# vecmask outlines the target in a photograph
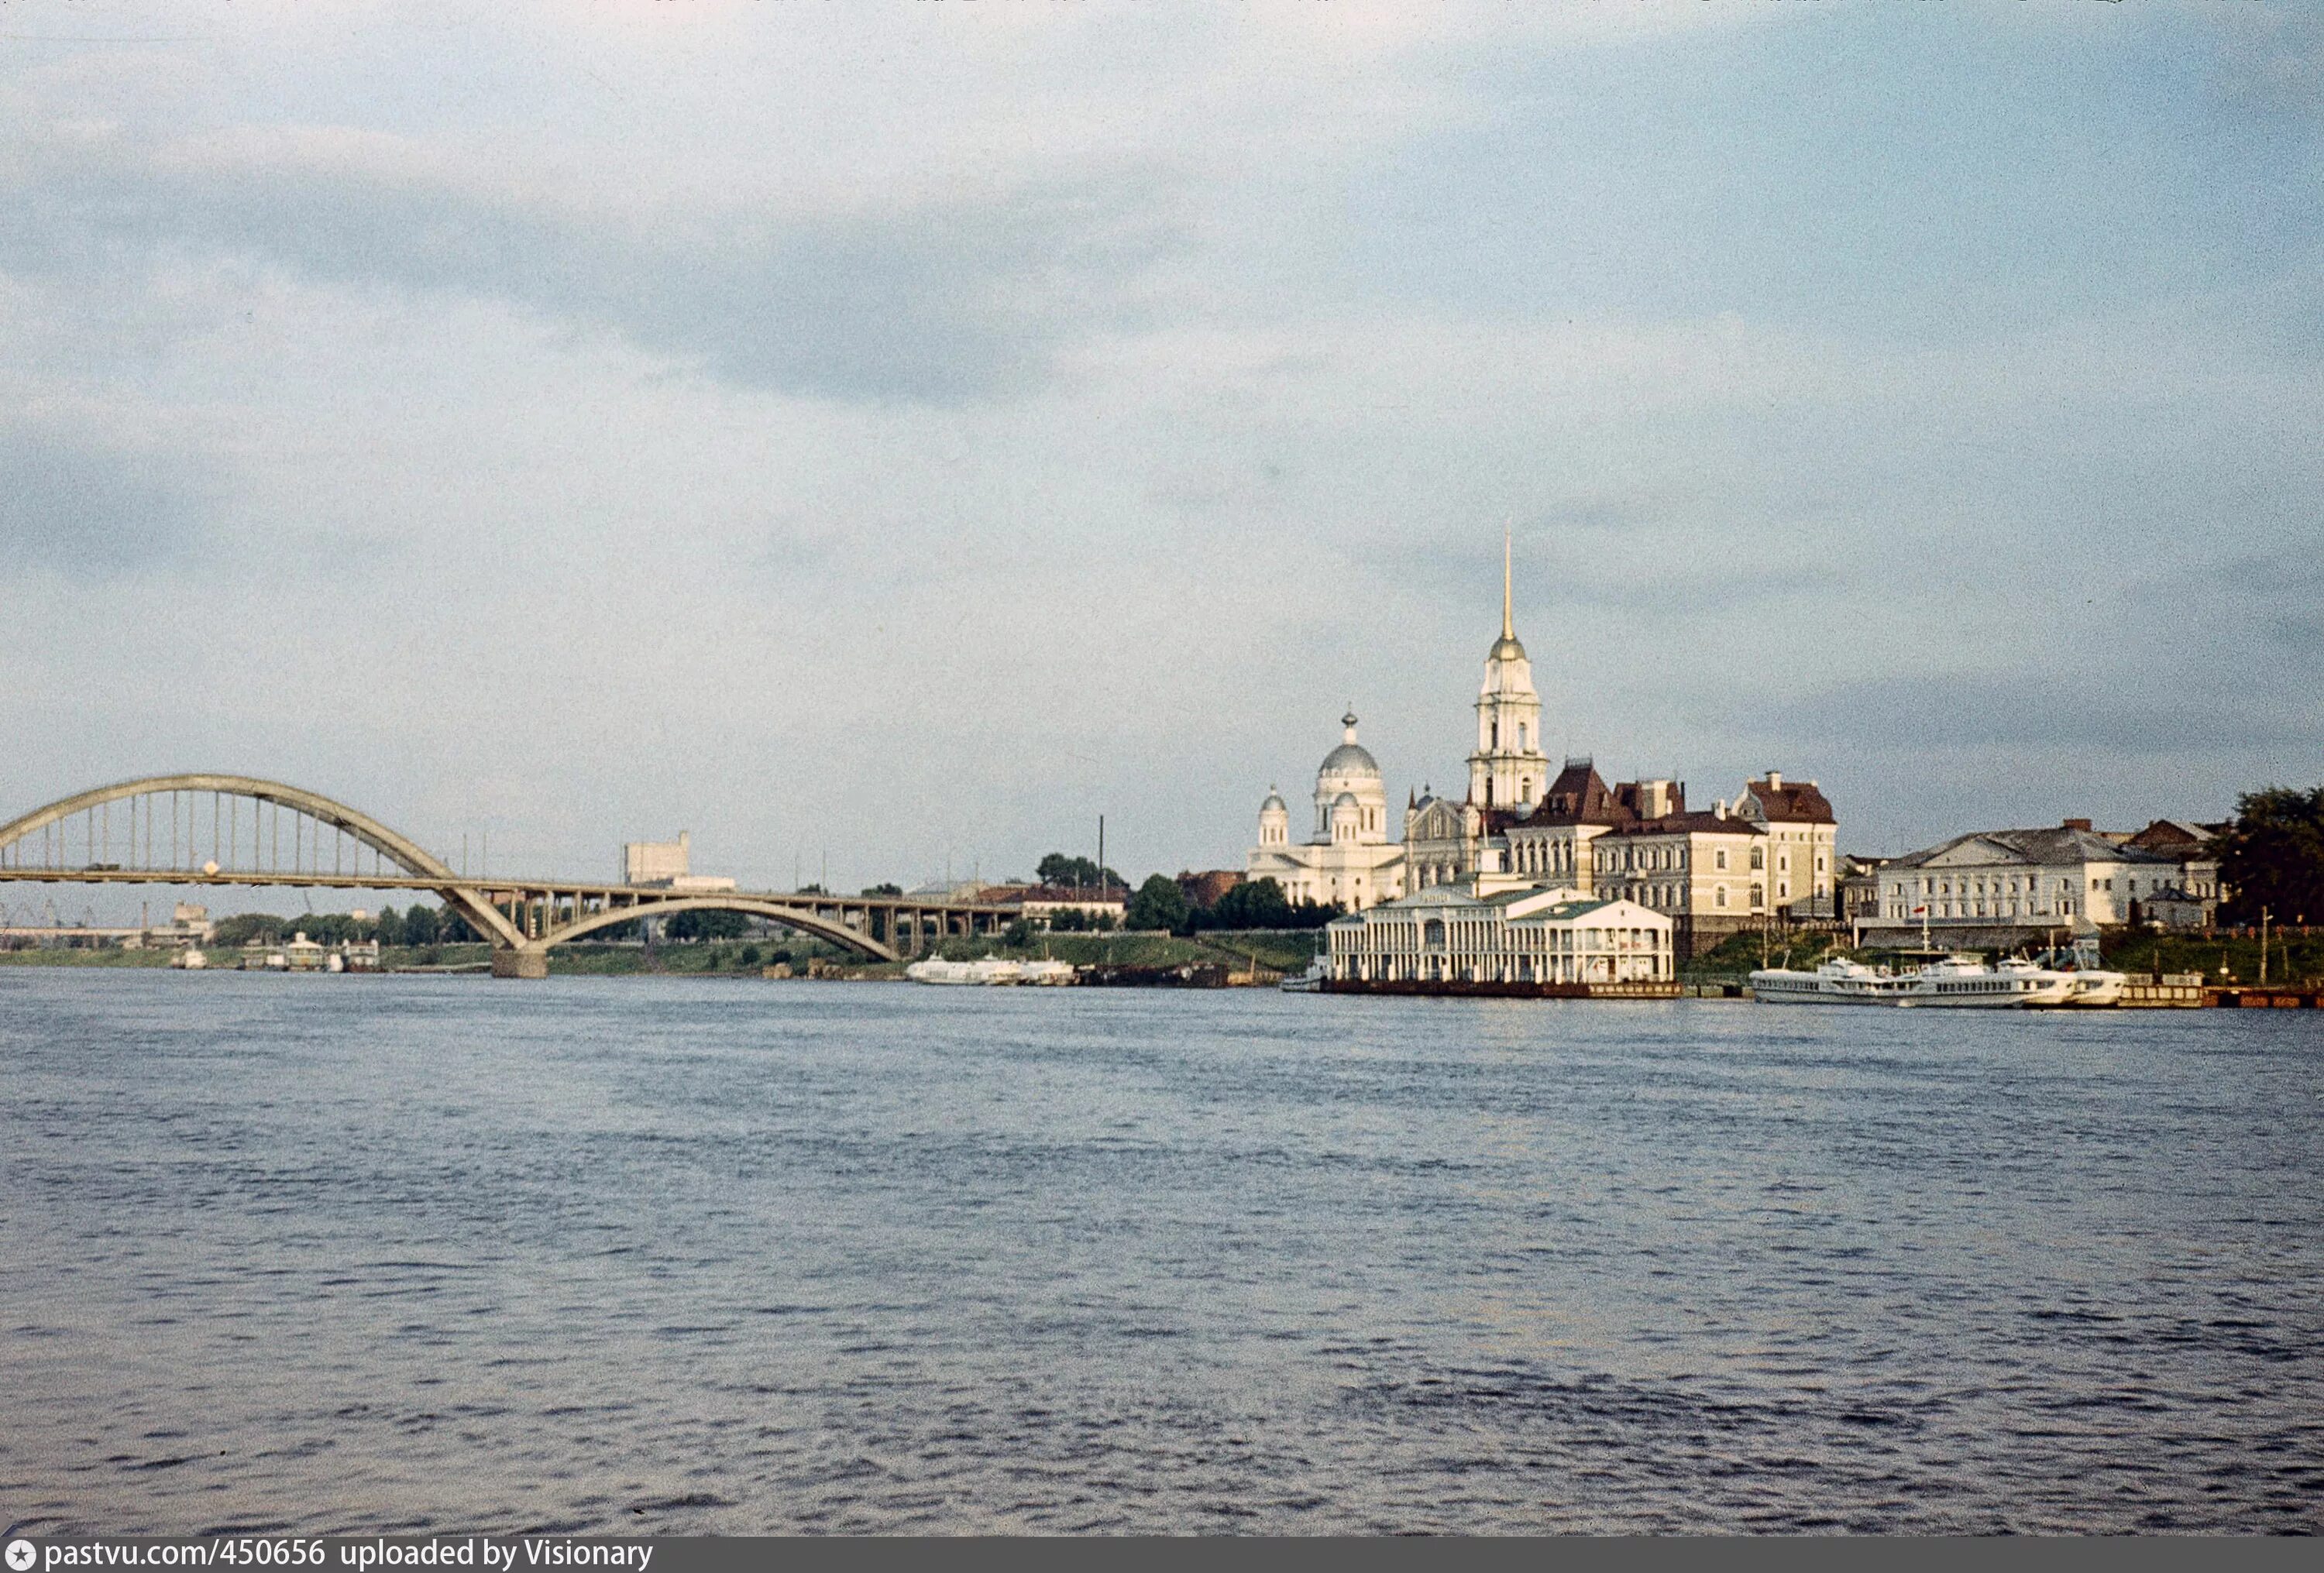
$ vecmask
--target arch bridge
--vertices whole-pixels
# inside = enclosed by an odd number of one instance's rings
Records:
[[[995,933],[1019,915],[1014,907],[995,904],[771,892],[708,892],[602,882],[470,876],[362,811],[296,786],[235,775],[187,774],[148,777],[97,787],[53,802],[0,826],[0,881],[97,884],[229,885],[429,891],[489,943],[494,976],[545,978],[549,948],[624,923],[717,909],[762,917],[872,959],[889,961],[926,950],[943,937]]]

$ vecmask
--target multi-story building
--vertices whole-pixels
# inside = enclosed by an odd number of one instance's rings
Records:
[[[2124,841],[2125,847],[2172,858],[2179,864],[2180,877],[2176,886],[2158,890],[2150,886],[2133,897],[2132,923],[2155,923],[2172,930],[2206,930],[2214,924],[2222,894],[2216,840],[2231,826],[2229,823],[2200,823],[2159,818]]]
[[[1639,820],[1637,784],[1627,784],[1628,793],[1609,786],[1595,770],[1591,759],[1568,758],[1528,816],[1508,824],[1505,833],[1510,870],[1547,883],[1567,885],[1586,893],[1595,888],[1596,861],[1591,844],[1600,836],[1634,826]],[[1651,807],[1665,809],[1668,805],[1658,796],[1648,803]]]
[[[2216,860],[2202,851],[2159,851],[2135,844],[2137,836],[2098,833],[2089,819],[2072,818],[2055,828],[1974,832],[1894,860],[1880,869],[1878,911],[1855,924],[1860,943],[1902,947],[1918,944],[1924,929],[1932,943],[1991,948],[2014,946],[2058,931],[2082,932],[2138,921],[2143,901],[2171,900],[2194,884],[2217,892]]]
[[[1601,895],[1619,895],[1673,918],[1678,952],[1683,958],[1710,948],[1732,934],[1764,924],[1772,914],[1767,869],[1770,839],[1766,827],[1733,814],[1723,801],[1706,812],[1679,809],[1599,836],[1591,847],[1593,888]]]
[[[1665,984],[1675,979],[1671,919],[1626,900],[1531,886],[1493,890],[1489,878],[1482,894],[1440,884],[1327,924],[1328,979],[1337,985],[1501,985],[1520,990],[1548,986]]]
[[[1837,869],[1836,816],[1814,781],[1786,784],[1780,774],[1771,770],[1761,779],[1748,782],[1733,806],[1736,816],[1760,825],[1766,833],[1766,893],[1769,907],[1797,918],[1831,918],[1837,912],[1832,899]]]
[[[732,877],[692,875],[689,871],[690,833],[682,831],[675,842],[625,843],[623,851],[623,881],[629,886],[659,888],[679,893],[706,894],[734,891],[737,883]]]

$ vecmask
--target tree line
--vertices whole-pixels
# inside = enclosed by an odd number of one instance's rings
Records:
[[[455,911],[416,904],[401,915],[391,906],[375,915],[359,918],[347,913],[321,913],[287,917],[263,913],[240,914],[217,921],[213,943],[222,946],[281,943],[301,931],[312,941],[327,945],[375,941],[385,946],[410,947],[477,942],[482,938]]]
[[[1340,906],[1306,900],[1290,902],[1277,881],[1270,878],[1239,883],[1220,895],[1208,907],[1191,903],[1179,880],[1158,873],[1148,878],[1130,899],[1125,912],[1124,927],[1135,930],[1166,929],[1183,937],[1208,930],[1309,930],[1321,928],[1343,912]]]
[[[2227,896],[2220,915],[2227,923],[2255,926],[2264,910],[2273,923],[2302,925],[2324,922],[2324,785],[2310,790],[2271,786],[2239,797],[2236,821],[2218,840],[2221,884]]]

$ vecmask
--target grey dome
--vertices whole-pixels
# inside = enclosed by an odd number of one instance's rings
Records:
[[[1260,812],[1287,812],[1287,805],[1278,792],[1271,787],[1269,793],[1262,804]]]
[[[1358,776],[1378,777],[1380,772],[1376,761],[1367,750],[1359,744],[1349,742],[1337,746],[1327,755],[1319,770],[1319,775]]]

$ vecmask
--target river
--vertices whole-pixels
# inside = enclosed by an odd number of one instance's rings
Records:
[[[1813,1011],[1717,1002],[1445,1001],[1199,991],[949,989],[845,983],[270,976],[21,969],[0,972],[0,1506],[26,1532],[1143,1531],[2324,1530],[2324,1015],[2290,1010],[2056,1014]]]

